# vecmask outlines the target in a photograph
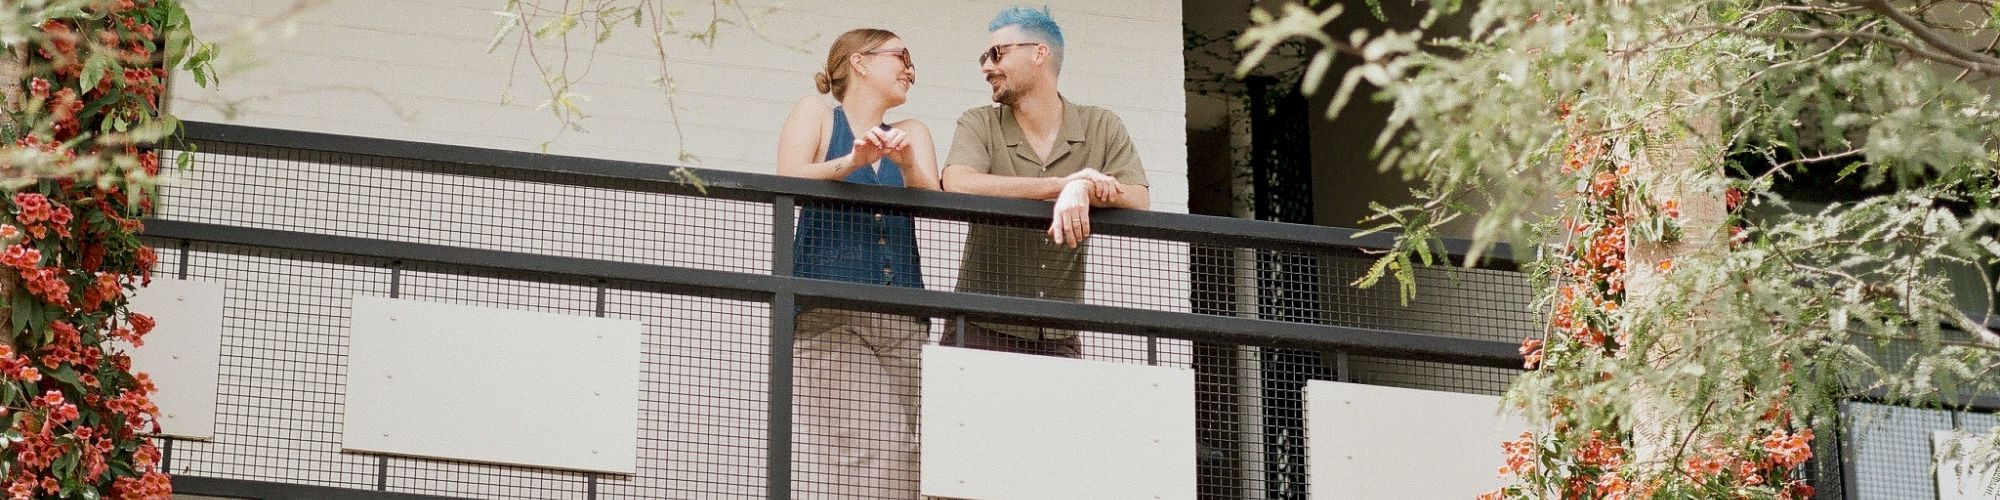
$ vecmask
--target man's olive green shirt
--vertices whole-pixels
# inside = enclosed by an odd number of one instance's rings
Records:
[[[1011,107],[998,105],[979,106],[966,111],[958,121],[946,165],[964,165],[986,174],[1020,177],[1063,177],[1091,167],[1127,185],[1147,186],[1146,176],[1126,128],[1114,113],[1101,108],[1064,101],[1061,128],[1044,162],[1028,143]],[[1074,250],[1051,242],[1044,226],[1024,228],[974,224],[970,228],[957,286],[958,291],[1081,302],[1089,240]],[[1074,331],[974,322],[979,326],[1027,339],[1067,338],[1075,335]]]

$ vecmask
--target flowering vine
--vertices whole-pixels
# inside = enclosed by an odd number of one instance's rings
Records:
[[[10,191],[0,218],[0,293],[9,341],[0,345],[0,473],[0,493],[9,498],[169,498],[172,488],[148,434],[158,432],[158,409],[149,399],[156,389],[145,373],[134,373],[126,349],[140,347],[156,324],[152,317],[128,310],[127,294],[149,283],[157,254],[136,237],[153,208],[152,191],[162,163],[152,146],[176,133],[179,123],[160,110],[170,68],[189,68],[203,85],[212,49],[191,39],[187,16],[178,1],[163,0],[13,1],[4,30],[6,65],[18,79],[6,81],[6,123],[0,125],[0,173]]]
[[[1554,295],[1543,298],[1548,305],[1546,338],[1524,338],[1519,350],[1531,375],[1547,378],[1557,392],[1589,393],[1583,386],[1613,377],[1604,364],[1634,362],[1632,333],[1625,303],[1633,265],[1651,266],[1654,273],[1664,276],[1675,271],[1673,259],[1632,263],[1634,244],[1671,244],[1682,237],[1680,201],[1652,196],[1648,184],[1634,175],[1633,166],[1609,153],[1611,140],[1585,132],[1591,128],[1572,117],[1566,104],[1557,109],[1573,138],[1561,154],[1560,173],[1574,178],[1575,191],[1565,195],[1566,216],[1560,222],[1567,236],[1553,260]],[[1583,413],[1616,411],[1595,400],[1585,404],[1559,396],[1548,404],[1550,427],[1501,445],[1505,460],[1498,473],[1516,478],[1516,484],[1481,495],[1486,499],[1557,495],[1563,498],[1619,499],[1661,496],[1811,498],[1814,491],[1801,474],[1801,467],[1812,455],[1812,429],[1796,424],[1779,396],[1750,434],[1762,437],[1745,442],[1712,441],[1677,451],[1663,464],[1644,464],[1636,452],[1633,421]],[[1741,209],[1742,192],[1732,187],[1725,192],[1727,212]],[[1748,231],[1731,223],[1729,246],[1744,242]]]

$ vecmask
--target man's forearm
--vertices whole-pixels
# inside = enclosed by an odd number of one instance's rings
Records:
[[[943,177],[943,186],[945,191],[989,196],[1037,200],[1052,200],[1060,193],[1063,185],[1061,178],[1025,177],[1017,177],[988,174],[971,171],[969,167],[956,166],[948,167]]]
[[[1103,208],[1117,208],[1143,210],[1150,210],[1150,196],[1149,187],[1125,184],[1120,184],[1121,192],[1117,197],[1108,202],[1093,202],[1093,206]]]

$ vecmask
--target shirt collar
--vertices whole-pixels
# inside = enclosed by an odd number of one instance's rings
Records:
[[[1059,94],[1059,100],[1062,105],[1062,120],[1058,137],[1069,143],[1087,142],[1085,129],[1078,108]],[[1014,114],[1014,108],[996,103],[1001,113],[1001,128],[1006,145],[1011,147],[1022,145],[1024,133]]]

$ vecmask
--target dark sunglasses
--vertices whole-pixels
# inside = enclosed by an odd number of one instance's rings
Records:
[[[982,52],[979,58],[980,65],[983,66],[989,62],[997,63],[1003,54],[1002,50],[1008,48],[1030,45],[1042,45],[1038,42],[1023,42],[1021,43],[1001,44],[992,46]]]
[[[909,48],[892,48],[890,49],[878,49],[861,52],[863,54],[869,55],[888,54],[896,54],[908,68],[914,69],[914,65]]]

